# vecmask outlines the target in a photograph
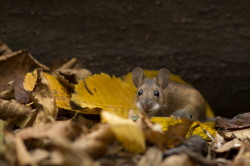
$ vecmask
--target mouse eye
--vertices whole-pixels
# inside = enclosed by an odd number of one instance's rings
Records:
[[[143,94],[143,90],[139,90],[138,92],[138,96],[142,95]]]
[[[154,91],[154,96],[160,97],[158,96],[160,95],[158,91]]]

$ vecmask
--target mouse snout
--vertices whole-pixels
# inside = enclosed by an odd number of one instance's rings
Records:
[[[141,106],[143,110],[147,112],[148,111],[152,108],[152,102],[148,101],[150,100],[146,100],[142,102],[141,101]]]

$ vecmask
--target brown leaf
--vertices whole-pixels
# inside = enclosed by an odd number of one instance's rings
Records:
[[[46,151],[47,150],[37,148],[37,149],[34,150],[30,152],[30,154],[32,158],[35,163],[40,163],[50,157],[51,153],[50,155],[50,152]]]
[[[58,71],[68,69],[75,68],[78,62],[78,59],[76,58],[71,58],[71,59],[67,61],[67,62],[63,64],[59,67],[55,70]]]
[[[42,124],[55,120],[55,118],[57,115],[58,110],[56,104],[54,96],[51,91],[48,81],[41,71],[39,69],[38,72],[37,70],[38,78],[37,78],[35,86],[32,92],[31,93],[31,99],[34,103],[35,104],[38,111],[37,116],[35,119],[34,124],[34,125],[38,125]]]
[[[194,152],[198,154],[206,156],[207,152],[207,148],[205,140],[201,138],[201,137],[197,135],[193,135],[187,139],[180,145],[176,147],[169,149],[165,151],[164,152],[164,156],[169,156],[175,154],[182,153],[188,151]]]
[[[240,114],[231,119],[228,119],[220,117],[216,117],[216,123],[217,127],[224,129],[240,129],[250,127],[250,112],[245,113],[241,114]]]
[[[14,81],[10,81],[8,84],[8,86],[7,90],[1,92],[0,95],[0,99],[11,100],[9,99],[14,99],[15,98],[14,89]]]
[[[185,140],[185,137],[190,128],[191,124],[192,126],[193,121],[187,119],[183,119],[183,122],[175,125],[174,126],[170,126],[167,132],[166,131],[166,135],[168,139],[165,141],[168,143],[166,143],[168,147],[174,147],[179,144]]]
[[[32,113],[32,109],[28,106],[26,106],[22,104],[20,104],[13,100],[12,101],[4,100],[0,99],[0,119],[6,120],[9,119],[18,118],[30,115]]]
[[[250,128],[246,128],[248,129],[244,129],[233,131],[221,131],[223,135],[227,138],[238,138],[238,139],[243,141],[244,140],[249,140],[250,138]]]
[[[28,102],[29,97],[28,96],[26,92],[24,91],[23,86],[24,75],[31,70],[35,68],[41,68],[45,70],[49,70],[47,69],[49,68],[39,63],[35,58],[31,56],[31,54],[24,50],[20,50],[20,51],[15,52],[1,56],[0,57],[0,71],[1,75],[0,80],[0,91],[2,91],[8,88],[8,84],[7,83],[13,80],[14,80],[15,84],[15,97],[17,102],[24,103]]]
[[[80,68],[75,68],[71,69],[61,69],[56,71],[57,78],[63,83],[67,86],[71,88],[72,90],[74,89],[74,85],[79,83],[80,80],[84,80],[87,77],[92,75],[92,74],[89,70]]]
[[[236,138],[232,140],[228,142],[227,142],[224,144],[219,148],[214,151],[218,153],[223,153],[231,150],[232,149],[237,149],[241,147],[242,143],[239,139]]]
[[[249,142],[242,144],[242,145],[239,152],[235,158],[232,164],[229,165],[232,166],[249,166],[250,164],[250,143]]]
[[[162,162],[163,154],[162,156],[162,151],[159,149],[155,147],[152,147],[148,149],[146,153],[140,160],[138,164],[138,166],[157,166]]]
[[[173,155],[165,159],[163,163],[159,165],[162,166],[173,166],[171,165],[176,166],[195,166],[196,164],[191,160],[190,159],[188,155],[186,154],[176,154],[178,155]]]
[[[16,133],[16,137],[17,136],[24,140],[33,139],[48,139],[52,140],[55,138],[61,137],[66,139],[70,139],[70,140],[74,139],[80,135],[83,131],[83,128],[80,126],[70,121],[55,121],[57,122],[49,123],[48,123],[42,126],[38,126],[28,127],[23,129]]]
[[[106,152],[109,145],[114,141],[115,137],[111,130],[110,126],[108,125],[100,125],[96,128],[90,133],[86,135],[85,134],[78,138],[73,144],[73,146],[75,149],[84,151],[90,155],[91,157],[96,158],[103,156]]]
[[[12,51],[4,42],[0,40],[0,55],[10,54]]]
[[[17,159],[18,165],[22,166],[26,166],[28,165],[33,166],[37,165],[29,153],[23,142],[19,137],[15,137],[15,143],[17,155]]]

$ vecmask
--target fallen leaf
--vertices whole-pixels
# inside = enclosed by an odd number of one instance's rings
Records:
[[[15,98],[14,89],[14,81],[10,81],[8,84],[8,86],[7,90],[1,92],[0,95],[0,99],[11,100],[9,99],[14,99]]]
[[[250,113],[248,112],[246,113],[240,114],[231,119],[224,118],[220,117],[216,117],[216,125],[218,128],[227,129],[240,129],[250,127]]]
[[[17,147],[15,147],[17,155],[17,159],[18,165],[23,166],[28,166],[26,165],[35,166],[37,165],[31,156],[26,147],[24,144],[24,143],[19,137],[15,137],[15,146]]]
[[[66,62],[55,69],[53,71],[57,72],[58,71],[68,69],[76,68],[79,64],[77,63],[79,63],[77,58],[72,58]]]
[[[233,131],[219,131],[224,134],[222,135],[225,136],[227,138],[237,138],[242,141],[245,140],[249,140],[250,138],[250,128],[246,128],[248,129],[244,129]]]
[[[167,165],[171,166],[173,165],[174,166],[195,166],[196,164],[191,160],[187,154],[176,154],[178,155],[173,155],[165,159],[162,164],[159,165],[162,166],[169,166]]]
[[[40,70],[39,69],[37,74],[38,74],[34,89],[33,90],[31,93],[31,99],[34,103],[38,111],[37,115],[34,122],[34,125],[38,125],[53,121],[56,118],[58,110],[56,105],[54,96],[51,91],[48,80],[46,78]]]
[[[212,122],[205,122],[203,123],[198,121],[194,121],[192,125],[190,127],[190,132],[187,133],[187,138],[189,135],[191,131],[191,135],[198,135],[205,139],[210,140],[210,139],[203,130],[205,130],[211,134],[209,135],[215,136],[217,132],[214,128],[214,123]],[[168,131],[169,126],[177,125],[178,124],[183,122],[183,119],[181,119],[173,117],[154,117],[149,120],[155,123],[160,124],[162,126],[162,130],[164,131]],[[194,131],[193,129],[194,127]]]
[[[12,51],[4,42],[0,40],[0,55],[10,54]]]
[[[94,129],[88,134],[83,134],[73,143],[72,147],[79,151],[83,151],[90,155],[90,156],[94,158],[98,158],[104,155],[106,152],[110,144],[114,142],[115,138],[113,132],[112,134],[111,127],[108,125],[99,125],[98,127]]]
[[[249,166],[250,162],[250,144],[248,141],[247,143],[243,143],[241,147],[239,152],[235,158],[232,164],[229,165],[232,166]]]
[[[124,82],[119,78],[115,77],[111,77],[105,74],[99,74],[101,75],[94,74],[96,75],[90,76],[83,81],[79,81],[81,82],[75,86],[75,94],[72,95],[72,101],[77,105],[83,108],[88,108],[92,109],[96,108],[100,108],[104,110],[112,112],[122,117],[127,118],[130,110],[137,112],[135,105],[134,98],[135,100],[135,94],[133,88],[129,86],[126,82]]]
[[[168,149],[165,151],[164,152],[164,156],[169,156],[175,154],[185,153],[185,152],[189,151],[200,154],[201,155],[206,156],[207,154],[207,148],[206,141],[199,136],[195,135],[192,136],[188,138],[182,143],[178,146],[170,149]]]
[[[58,108],[74,111],[82,113],[91,114],[99,114],[100,112],[99,110],[91,109],[80,109],[82,110],[73,109],[71,106],[70,100],[71,96],[68,91],[66,87],[60,83],[60,82],[56,77],[51,75],[44,72],[42,72],[48,81],[49,82],[49,86],[55,98],[56,104]],[[27,91],[31,91],[34,89],[35,83],[37,79],[37,72],[36,70],[31,73],[27,73],[25,77],[23,85],[25,90]]]
[[[162,152],[161,150],[155,147],[153,147],[149,148],[146,152],[146,154],[142,157],[137,165],[140,166],[157,166],[161,163],[163,159]]]
[[[69,87],[74,90],[74,86],[79,83],[79,81],[83,80],[87,77],[92,75],[92,74],[89,70],[80,68],[75,68],[71,69],[61,69],[56,71],[55,74],[56,72],[56,77],[65,85]]]
[[[167,147],[176,147],[174,146],[178,145],[184,141],[188,131],[189,131],[190,127],[191,126],[193,122],[187,119],[185,119],[181,122],[183,123],[179,123],[173,126],[169,126],[169,127],[166,133],[167,138],[166,143]]]
[[[160,127],[159,129],[157,125],[153,125],[145,116],[141,116],[137,121],[137,123],[143,131],[147,141],[156,145],[160,148],[162,149],[175,147],[176,146],[185,140],[185,136],[186,136],[192,123],[192,121],[188,120],[183,120],[180,122],[170,126],[168,126],[168,131],[164,132],[163,133]]]
[[[80,126],[70,121],[55,121],[57,122],[49,123],[48,123],[42,126],[38,126],[28,127],[23,129],[16,133],[16,136],[19,137],[24,140],[33,139],[48,139],[52,140],[58,138],[63,138],[71,140],[75,139],[83,132],[83,128]]]
[[[241,147],[242,143],[239,139],[236,138],[232,140],[228,142],[227,142],[220,147],[221,148],[215,149],[215,152],[219,153],[223,153],[228,151],[232,149],[239,149]]]
[[[15,97],[16,101],[22,103],[27,103],[29,98],[27,93],[24,91],[22,81],[23,83],[24,76],[26,73],[35,68],[41,68],[48,71],[48,67],[45,66],[38,62],[35,58],[31,56],[31,54],[24,50],[20,50],[20,51],[15,52],[1,56],[0,57],[0,71],[1,75],[0,86],[0,91],[6,90],[8,87],[7,83],[13,80],[14,81]]]
[[[6,120],[9,119],[15,119],[28,116],[32,113],[32,111],[31,107],[20,104],[13,100],[12,101],[4,100],[0,99],[0,119]]]
[[[129,119],[125,119],[117,116],[113,114],[106,111],[102,111],[101,114],[101,118],[103,122],[107,123],[111,126],[111,130],[114,134],[118,141],[120,141],[123,145],[126,150],[135,153],[141,153],[145,151],[145,139],[144,135],[142,131],[133,121]]]

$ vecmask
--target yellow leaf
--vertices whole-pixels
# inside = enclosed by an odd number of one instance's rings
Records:
[[[95,114],[100,112],[96,110],[85,109],[83,110],[75,110],[71,108],[70,103],[71,96],[64,85],[62,85],[56,77],[47,73],[43,72],[44,76],[45,76],[49,83],[49,86],[55,98],[57,107],[60,108],[66,109],[67,110],[78,111],[84,113],[86,113]],[[32,91],[34,88],[35,83],[37,79],[37,72],[36,70],[31,73],[27,73],[23,84],[26,91]]]
[[[205,122],[203,123],[198,121],[194,121],[190,128],[190,131],[193,130],[192,133],[192,135],[198,135],[205,139],[209,140],[209,137],[204,133],[203,129],[207,131],[208,132],[213,136],[216,136],[214,135],[218,132],[214,129],[214,125],[215,126],[213,122]],[[183,122],[183,120],[182,119],[178,119],[171,117],[154,117],[149,120],[153,122],[161,125],[163,131],[167,131],[169,127]],[[193,128],[194,126],[198,126],[194,128],[194,131]],[[189,136],[188,134],[187,136]]]
[[[106,111],[102,111],[101,114],[102,121],[106,123],[110,124],[111,128],[112,133],[113,132],[117,139],[119,141],[123,144],[124,148],[129,151],[135,153],[140,153],[144,152],[146,148],[145,143],[145,139],[144,135],[142,131],[132,120],[128,119],[121,118],[113,114]]]
[[[75,87],[75,94],[72,95],[72,101],[83,108],[89,108],[91,109],[96,108],[100,108],[104,110],[112,112],[119,116],[127,118],[129,110],[137,111],[135,105],[135,97],[136,91],[135,87],[132,87],[127,83],[116,77],[111,77],[106,74],[96,74],[89,77],[84,80],[79,82]]]

